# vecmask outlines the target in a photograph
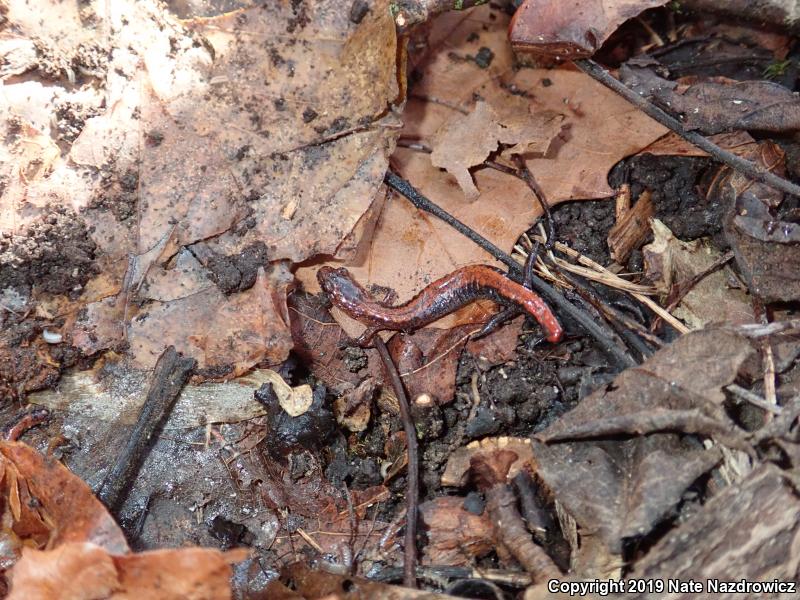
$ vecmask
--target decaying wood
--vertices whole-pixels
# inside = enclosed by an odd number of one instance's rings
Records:
[[[188,380],[196,364],[195,359],[187,358],[177,352],[173,346],[169,346],[161,355],[156,364],[151,385],[137,422],[125,447],[115,461],[97,493],[99,499],[112,510],[118,510],[152,446],[154,439],[166,421],[183,387]]]
[[[638,565],[631,577],[666,577],[687,581],[691,579],[702,581],[714,578],[727,581],[771,581],[776,578],[782,581],[797,581],[800,571],[800,503],[796,479],[792,479],[792,472],[783,472],[774,465],[765,465],[752,473],[741,483],[728,487],[708,502],[698,514],[670,532]]]
[[[516,498],[511,488],[505,481],[510,467],[518,458],[516,454],[509,450],[501,450],[489,455],[476,455],[471,460],[471,469],[479,489],[484,491],[487,503],[487,510],[492,520],[497,538],[531,575],[534,581],[541,581],[561,577],[561,572],[544,550],[533,542],[531,535],[527,530],[516,505]]]
[[[644,242],[650,230],[649,221],[655,214],[655,209],[651,198],[652,194],[649,190],[645,190],[630,210],[618,211],[616,223],[608,233],[608,243],[611,256],[618,264],[625,264],[632,251]]]

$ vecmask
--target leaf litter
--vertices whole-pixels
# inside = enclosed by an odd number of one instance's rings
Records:
[[[130,553],[105,547],[79,527],[74,539],[23,552],[9,576],[13,593],[93,587],[102,598],[146,593],[155,586],[178,597],[227,597],[233,561],[283,598],[344,591],[408,598],[412,592],[350,577],[396,563],[402,517],[382,508],[402,487],[406,440],[396,430],[396,399],[378,387],[383,375],[373,353],[342,348],[340,342],[361,329],[307,295],[286,296],[296,280],[314,293],[313,274],[321,260],[346,264],[360,282],[404,300],[434,277],[489,257],[379,185],[398,136],[405,142],[391,158],[392,166],[438,203],[506,249],[541,215],[539,205],[522,182],[481,164],[488,156],[508,166],[511,153],[522,153],[550,203],[613,195],[606,174],[621,159],[641,151],[694,154],[606,89],[570,69],[520,68],[505,42],[506,16],[490,6],[441,16],[425,34],[431,48],[409,57],[416,77],[400,121],[395,111],[406,82],[397,76],[394,27],[387,10],[336,11],[327,3],[228,8],[179,21],[154,5],[122,3],[108,14],[62,6],[62,22],[37,46],[3,38],[6,72],[4,174],[12,183],[3,190],[1,264],[34,264],[1,298],[17,315],[35,305],[35,322],[26,338],[3,332],[4,365],[24,357],[35,378],[12,371],[7,379],[14,394],[49,385],[79,357],[53,353],[50,341],[61,336],[88,355],[112,349],[106,369],[148,368],[168,343],[200,361],[197,380],[233,379],[259,365],[280,363],[292,348],[338,397],[331,405],[323,386],[296,386],[292,358],[277,373],[258,370],[236,381],[242,393],[228,393],[224,384],[194,382],[173,421],[175,439],[158,439],[153,471],[136,485],[145,507],[127,505],[124,519],[145,515],[143,538],[159,545],[179,543],[204,520],[213,536],[197,528],[197,543],[232,547],[245,540],[279,567],[297,558],[316,562],[328,575],[295,566],[267,585],[263,564],[244,554],[197,548]],[[797,459],[794,404],[772,405],[767,380],[793,368],[794,337],[746,338],[734,324],[752,321],[747,299],[728,266],[705,273],[718,259],[703,241],[683,243],[654,221],[649,274],[668,297],[682,294],[675,313],[697,331],[677,338],[641,365],[610,377],[590,365],[581,377],[581,404],[564,406],[529,439],[490,438],[460,449],[464,434],[448,438],[443,481],[471,494],[427,499],[420,509],[428,531],[424,567],[473,566],[488,556],[504,569],[526,568],[533,580],[567,567],[545,536],[530,537],[509,485],[513,476],[526,475],[556,514],[573,573],[583,576],[739,577],[716,566],[715,549],[747,548],[741,570],[753,578],[795,577],[792,470]],[[502,372],[513,360],[521,322],[476,343],[467,339],[492,308],[471,307],[429,330],[394,336],[389,345],[416,406],[419,438],[436,441],[463,405],[459,355],[467,347],[478,373]],[[790,201],[723,168],[708,195],[726,208],[725,232],[750,293],[764,301],[795,298],[774,252],[794,252]],[[30,472],[7,460],[3,472],[9,523],[27,524],[42,545],[52,534],[53,514],[23,501],[31,482],[70,479],[37,453]],[[551,48],[591,52],[624,20],[650,5],[645,2],[606,2],[608,25],[587,39],[584,22],[571,23],[573,41],[548,40]],[[123,388],[107,388],[89,376],[66,382],[63,392],[88,398],[67,409],[77,432],[98,416],[91,399],[112,403]],[[785,156],[774,145],[731,133],[718,139],[780,173]],[[76,271],[46,246],[47,230],[75,222],[71,238],[85,264]],[[125,40],[127,49],[104,62],[85,39],[94,29],[73,26],[93,22],[111,48]],[[84,485],[74,493],[100,523],[117,526]],[[113,406],[103,417],[123,424],[141,395],[143,379],[129,389],[130,407]],[[766,396],[752,407],[737,388],[763,378]],[[380,447],[381,472],[359,474],[367,447]],[[9,17],[23,33],[38,29],[12,1]],[[102,456],[73,462],[85,474],[102,472]],[[763,516],[776,526],[745,544],[738,538],[761,526]],[[56,86],[12,78],[23,72],[58,82]],[[460,415],[471,422],[481,412],[474,378],[475,405]],[[195,484],[201,478],[222,485],[206,496]],[[222,509],[222,497],[232,484],[239,499]],[[73,120],[49,123],[56,105]],[[63,84],[74,80],[87,84],[81,96]],[[194,448],[195,470],[186,468],[186,446]],[[177,479],[162,489],[165,464]],[[540,25],[561,32],[556,14]],[[697,91],[730,84],[700,80]],[[333,433],[335,420],[351,432],[349,438]],[[572,347],[549,361],[582,353]],[[67,406],[48,391],[50,406]],[[750,126],[736,119],[722,129]],[[635,256],[646,234],[631,244]],[[175,501],[194,503],[189,513]]]

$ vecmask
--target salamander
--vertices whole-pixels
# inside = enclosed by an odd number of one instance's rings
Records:
[[[461,268],[431,283],[408,301],[396,306],[390,306],[375,300],[352,276],[347,269],[324,266],[319,269],[317,277],[321,287],[333,304],[349,316],[367,325],[367,329],[356,341],[362,347],[368,345],[375,333],[382,330],[411,332],[435,321],[478,299],[489,299],[510,307],[518,307],[538,321],[545,331],[547,341],[558,342],[561,338],[563,331],[557,319],[545,302],[534,292],[511,280],[498,270],[486,265],[474,265]],[[494,317],[486,326],[494,323]]]
[[[49,418],[50,414],[46,408],[36,407],[31,410],[23,412],[15,417],[10,424],[3,428],[2,433],[2,438],[6,441],[16,441],[28,430],[44,422]]]

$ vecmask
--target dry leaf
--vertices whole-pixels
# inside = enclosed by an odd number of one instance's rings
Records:
[[[507,15],[487,4],[464,14],[446,14],[436,20],[427,36],[431,45],[429,53],[416,66],[420,78],[411,91],[404,113],[404,137],[429,143],[446,123],[460,118],[475,105],[475,94],[492,107],[517,106],[521,98],[528,106],[525,116],[552,112],[563,115],[562,133],[543,156],[528,156],[526,162],[552,205],[568,199],[601,198],[614,194],[607,181],[608,171],[623,157],[634,154],[663,135],[666,130],[587,75],[565,69],[514,69],[506,31]],[[359,283],[393,288],[401,301],[410,298],[426,284],[464,265],[493,262],[488,254],[438,220],[415,209],[402,197],[392,196],[382,207],[373,236],[365,239],[355,254],[348,254],[344,263]],[[510,250],[518,238],[539,217],[541,208],[526,185],[514,177],[489,169],[472,172],[480,197],[469,205],[451,176],[434,166],[429,155],[406,148],[398,148],[392,159],[393,168],[433,201],[503,249]],[[434,325],[441,328],[487,319],[487,312],[471,305]],[[316,267],[299,269],[296,274],[308,291],[317,292]],[[491,49],[494,58],[485,70],[466,57],[475,55],[482,46]],[[358,332],[336,313],[336,318],[351,335]]]
[[[514,49],[568,58],[591,56],[615,30],[625,21],[636,16],[647,9],[665,4],[667,0],[526,0],[515,14],[511,24],[510,37]]]
[[[125,555],[112,555],[105,549],[90,543],[71,542],[63,544],[51,550],[41,551],[26,548],[21,559],[11,571],[12,588],[9,599],[56,600],[66,599],[83,600],[89,598],[120,600],[143,598],[157,598],[161,600],[224,600],[232,597],[230,583],[232,563],[242,561],[249,552],[240,550],[225,553],[209,548],[189,548],[161,550]]]
[[[14,537],[29,546],[44,548],[70,542],[90,542],[115,553],[128,552],[128,547],[124,535],[104,506],[96,499],[88,486],[59,462],[51,458],[46,458],[25,444],[17,442],[0,442],[0,453],[4,474],[2,492],[4,499],[18,498],[18,502],[11,502],[12,517],[3,521],[9,529],[4,529],[2,536],[8,544]],[[4,501],[5,511],[9,510],[9,504]]]
[[[530,114],[532,104],[516,96],[508,96],[501,106],[505,117],[501,118],[497,109],[483,101],[477,102],[473,110],[465,117],[455,112],[433,137],[433,151],[430,158],[433,166],[444,168],[455,177],[467,200],[474,201],[481,195],[475,186],[468,169],[484,162],[491,152],[497,150],[499,144],[513,145],[507,152],[520,154],[531,153],[544,154],[555,136],[559,133],[563,117],[550,111]]]
[[[651,222],[654,241],[643,248],[646,277],[657,285],[662,293],[667,293],[675,289],[680,290],[699,275],[705,273],[720,259],[721,253],[705,240],[695,240],[691,242],[684,242],[676,238],[663,223],[656,219]],[[735,278],[729,266],[725,265],[695,283],[672,313],[693,329],[700,329],[713,322],[735,324],[750,322],[752,318],[752,311],[747,294],[743,290],[731,287]]]
[[[22,237],[14,246],[37,245],[25,228],[51,219],[53,207],[74,210],[73,221],[88,232],[90,267],[76,270],[85,279],[62,277],[75,301],[62,312],[71,314],[65,336],[76,322],[74,342],[89,355],[108,348],[125,349],[139,367],[150,368],[166,343],[199,360],[199,375],[212,378],[236,376],[263,359],[274,364],[285,358],[291,346],[284,300],[291,274],[282,260],[302,261],[318,253],[333,253],[361,220],[380,185],[397,131],[389,106],[399,97],[395,27],[385,2],[375,2],[357,25],[332,0],[301,7],[276,2],[180,22],[154,1],[125,1],[76,9],[38,0],[49,15],[46,21],[29,18],[38,11],[16,0],[9,3],[8,19],[18,39],[38,39],[48,48],[32,75],[57,80],[46,88],[33,81],[7,83],[0,106],[0,124],[27,153],[4,154],[4,171],[15,184],[4,188],[0,229]],[[55,123],[68,153],[51,152],[50,119],[59,104],[69,101],[72,118]],[[80,255],[40,256],[33,268],[44,273],[55,263],[71,274]],[[92,269],[103,273],[105,294],[73,297],[91,286]],[[82,97],[66,90],[69,78],[93,81]],[[240,258],[258,246],[257,260],[243,265]],[[46,242],[63,245],[57,231]],[[29,144],[41,137],[48,145]]]
[[[754,352],[746,339],[734,333],[721,330],[700,330],[685,335],[659,351],[641,365],[624,371],[607,388],[596,391],[536,437],[545,442],[619,435],[640,435],[663,431],[675,431],[707,435],[723,443],[741,446],[742,441],[721,405],[725,398],[721,388],[733,382],[741,366]]]
[[[673,434],[652,434],[623,441],[600,441],[564,443],[549,445],[534,441],[533,452],[537,467],[536,472],[579,525],[581,536],[599,536],[608,550],[615,555],[620,554],[622,539],[646,535],[679,501],[686,488],[721,460],[720,449],[700,450]]]
[[[502,437],[486,438],[472,442],[467,445],[452,452],[448,459],[440,481],[443,486],[462,486],[466,484],[471,461],[473,457],[482,454],[491,454],[501,450],[512,450],[518,458],[512,462],[508,474],[508,480],[512,479],[524,466],[533,460],[531,441],[526,438]]]
[[[652,99],[672,112],[682,115],[686,129],[696,129],[705,134],[711,135],[739,130],[766,131],[779,133],[796,131],[800,126],[800,101],[794,92],[777,83],[768,81],[735,81],[722,78],[688,84],[668,80],[653,73],[654,67],[663,67],[657,60],[646,58],[638,58],[629,62],[620,69],[620,75],[623,82]]]
[[[51,550],[43,551],[24,547],[21,558],[10,572],[11,588],[8,600],[77,600],[111,598],[120,588],[117,571],[109,553],[101,547],[87,542],[73,542],[63,544]]]
[[[473,560],[490,553],[495,545],[493,527],[486,512],[477,515],[464,508],[464,498],[452,496],[445,496],[420,504],[419,510],[422,521],[427,530],[428,542],[424,548],[423,563],[434,565],[460,565],[471,564]]]

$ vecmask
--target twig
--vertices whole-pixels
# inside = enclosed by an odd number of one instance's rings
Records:
[[[543,192],[525,163],[524,158],[518,154],[514,154],[512,157],[517,167],[516,169],[493,160],[484,160],[483,165],[503,173],[517,178],[525,182],[542,208],[547,226],[546,247],[548,250],[552,249],[556,239],[554,222],[552,216],[549,205]]]
[[[433,565],[416,568],[417,577],[426,579],[431,577],[450,579],[483,579],[512,587],[521,588],[528,587],[532,582],[530,575],[520,571],[515,571],[495,569],[483,569],[459,566],[442,566]],[[402,575],[402,569],[393,567],[381,569],[372,579],[379,581],[390,582],[399,580]]]
[[[800,331],[800,319],[790,319],[785,321],[776,321],[765,324],[759,323],[752,323],[736,325],[729,328],[746,337],[751,338],[758,338],[787,332]]]
[[[560,577],[561,573],[559,569],[543,549],[534,543],[516,506],[516,498],[511,488],[506,481],[510,465],[519,458],[517,454],[508,450],[500,450],[488,456],[478,455],[472,457],[470,461],[470,470],[478,488],[485,493],[487,511],[492,521],[497,538],[530,574],[535,582],[539,582]]]
[[[706,152],[717,161],[725,164],[742,173],[751,179],[765,184],[791,195],[800,197],[800,186],[776,175],[763,167],[740,157],[729,151],[723,149],[696,132],[686,130],[679,120],[673,117],[642,96],[636,93],[614,77],[605,69],[595,62],[589,59],[575,59],[574,63],[579,69],[621,96],[655,120],[688,141]]]
[[[165,423],[183,387],[188,380],[196,364],[195,359],[183,357],[173,346],[169,346],[160,356],[155,366],[152,380],[143,406],[136,424],[125,447],[116,459],[97,492],[97,497],[113,512],[121,507],[152,446],[152,442]]]
[[[574,265],[555,256],[551,253],[550,258],[560,268],[577,274],[591,280],[629,292],[632,296],[651,310],[680,333],[687,333],[691,330],[659,305],[640,291],[642,287],[627,281],[609,271],[594,261],[563,244],[557,242],[555,246],[558,251],[563,252],[569,256],[574,258],[589,268],[584,268],[579,265]],[[525,251],[517,247],[521,255],[525,256]],[[540,236],[533,236],[534,241]]]
[[[408,181],[389,171],[385,175],[384,181],[388,186],[405,197],[417,208],[437,217],[471,240],[509,268],[509,276],[517,282],[523,282],[523,269],[515,259],[421,194]],[[626,349],[619,346],[614,342],[614,336],[605,325],[600,323],[569,302],[555,289],[538,277],[532,276],[531,287],[562,312],[574,320],[598,343],[600,348],[620,366],[625,368],[637,365],[635,360]]]
[[[606,318],[630,347],[637,351],[643,360],[653,355],[653,350],[647,346],[637,333],[629,324],[633,320],[625,318],[622,314],[598,297],[590,287],[580,280],[578,276],[562,272],[558,273],[576,290],[577,294]]]
[[[400,377],[386,346],[380,336],[375,336],[373,342],[381,358],[385,370],[390,380],[399,405],[401,418],[406,436],[407,451],[408,455],[406,497],[406,525],[404,551],[404,585],[416,589],[416,530],[418,510],[419,479],[417,435],[411,414],[408,399]]]
[[[545,243],[545,248],[551,251],[556,239],[554,222],[549,204],[541,188],[530,170],[527,166],[523,157],[518,154],[514,154],[512,158],[517,166],[517,176],[525,182],[541,206],[547,227],[547,237]]]
[[[782,413],[782,408],[774,404],[772,404],[756,394],[736,384],[730,384],[724,388],[739,398],[748,402],[760,408],[773,414],[778,415]]]

